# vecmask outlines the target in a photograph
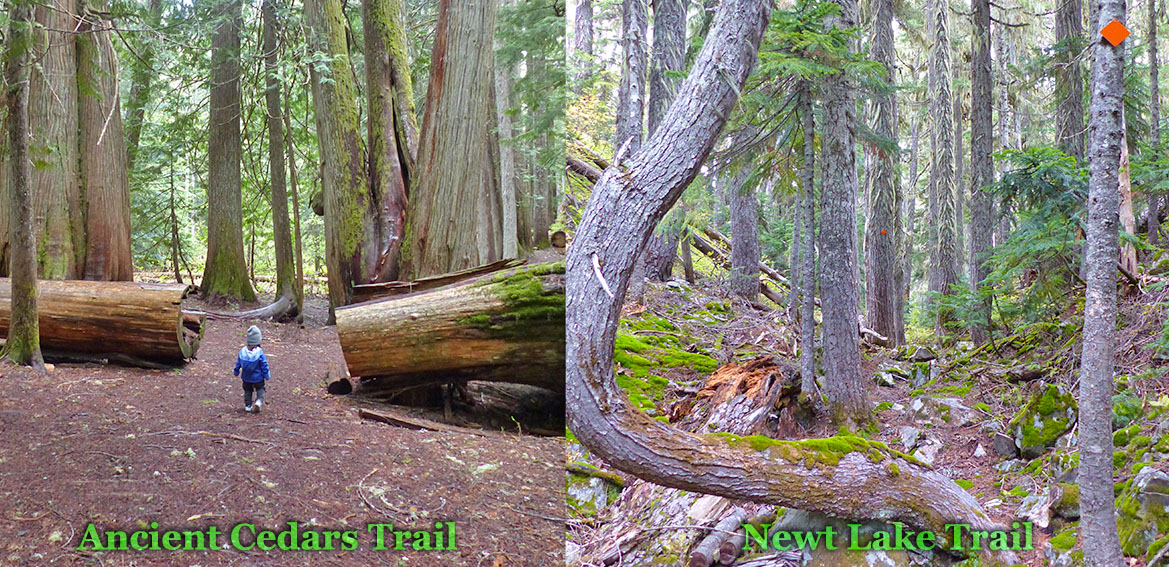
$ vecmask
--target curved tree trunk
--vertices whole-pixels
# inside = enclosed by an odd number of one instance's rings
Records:
[[[1080,433],[1079,446],[1081,457],[1079,477],[1082,506],[1081,531],[1085,559],[1088,567],[1116,567],[1124,563],[1119,541],[1115,516],[1112,462],[1113,445],[1111,425],[1116,307],[1116,262],[1119,249],[1119,217],[1118,172],[1125,140],[1123,115],[1124,45],[1115,46],[1098,39],[1091,49],[1093,55],[1089,128],[1089,190],[1088,203],[1085,313],[1080,384]],[[1093,29],[1099,29],[1112,20],[1125,21],[1125,0],[1098,0]]]
[[[442,0],[439,5],[438,21],[418,155],[417,182],[411,189],[403,264],[407,269],[404,275],[410,279],[465,269],[500,259],[502,252],[502,208],[496,159],[498,140],[495,135],[493,91],[493,43],[497,6],[494,0],[470,0],[452,8],[450,0]]]
[[[207,256],[200,292],[206,297],[223,297],[254,301],[256,296],[248,275],[243,246],[240,160],[242,151],[240,129],[240,46],[241,0],[225,0],[218,5],[224,8],[222,19],[212,36],[209,114],[207,245]]]
[[[875,146],[870,146],[868,164],[873,173],[873,182],[870,201],[870,214],[865,228],[866,326],[887,337],[896,338],[897,297],[901,290],[896,286],[901,228],[901,195],[895,179],[898,156]],[[871,44],[871,55],[875,61],[885,67],[890,91],[879,96],[875,103],[875,133],[897,144],[896,116],[895,71],[892,21],[893,13],[892,0],[880,0],[874,4],[874,20]]]
[[[993,230],[992,205],[991,196],[982,189],[994,182],[992,111],[993,96],[990,49],[991,43],[990,0],[972,0],[971,5],[974,25],[972,53],[971,164],[971,188],[972,196],[971,217],[970,282],[971,290],[977,293],[989,273],[986,256],[990,249]],[[970,325],[972,340],[977,347],[987,341],[990,328],[991,307],[988,301],[979,301],[977,315]]]
[[[755,61],[760,38],[768,20],[771,3],[758,0],[728,0],[722,3],[699,58],[658,133],[633,160],[633,175],[624,175],[612,167],[597,185],[568,257],[568,386],[569,427],[584,445],[611,465],[664,486],[827,513],[838,517],[905,521],[914,526],[942,532],[945,522],[964,521],[984,529],[993,525],[970,496],[944,477],[897,455],[872,457],[889,451],[854,437],[858,450],[841,455],[833,465],[804,465],[818,460],[809,443],[775,442],[761,452],[736,436],[697,436],[657,421],[632,407],[613,377],[613,345],[621,305],[636,253],[657,223],[697,173]]]
[[[822,169],[819,279],[823,317],[822,336],[825,373],[825,393],[828,398],[829,410],[834,422],[868,421],[870,415],[861,376],[858,328],[858,283],[856,277],[857,239],[856,221],[857,183],[855,146],[856,114],[854,85],[848,76],[838,73],[825,78],[821,156]],[[855,0],[836,0],[842,11],[831,24],[838,29],[848,29],[857,24],[857,5]]]

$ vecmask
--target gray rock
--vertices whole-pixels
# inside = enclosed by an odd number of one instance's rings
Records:
[[[908,359],[914,362],[926,362],[937,359],[937,355],[929,348],[924,346],[917,346],[912,348],[908,355]]]
[[[981,458],[987,456],[987,452],[981,443],[978,443],[973,453],[973,457],[977,458]]]
[[[1015,516],[1031,522],[1035,526],[1042,529],[1046,529],[1050,522],[1051,513],[1050,506],[1051,502],[1046,495],[1029,495],[1023,499]]]
[[[913,457],[933,467],[937,455],[941,448],[941,444],[931,439],[927,439],[912,453]]]
[[[972,424],[975,420],[974,413],[955,398],[937,398],[922,396],[911,401],[910,408],[915,419],[921,422],[930,423],[934,425],[940,425],[944,424],[964,426]]]
[[[1056,550],[1049,541],[1044,547],[1044,555],[1046,559],[1045,565],[1049,567],[1072,567],[1084,564],[1081,562],[1077,562],[1072,554],[1072,550]]]
[[[917,428],[909,426],[903,426],[899,428],[899,434],[902,445],[907,452],[911,451],[916,447],[918,442],[921,437],[921,430]]]
[[[1018,459],[1009,459],[993,465],[996,471],[1004,473],[1015,472],[1022,469],[1026,465],[1025,461]]]
[[[874,381],[878,386],[891,387],[895,386],[895,380],[894,375],[886,371],[879,371],[874,376]]]
[[[1013,437],[1002,433],[994,433],[992,436],[992,443],[995,453],[1002,457],[1011,458],[1015,458],[1019,452]]]

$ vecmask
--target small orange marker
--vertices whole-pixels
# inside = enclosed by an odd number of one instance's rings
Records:
[[[1113,19],[1110,23],[1100,30],[1100,34],[1110,43],[1115,47],[1125,40],[1130,35],[1130,31],[1122,24],[1117,20]]]
[[[882,230],[881,233],[882,235],[886,235],[887,231],[886,230]]]

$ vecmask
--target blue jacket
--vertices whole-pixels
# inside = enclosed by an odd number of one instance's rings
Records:
[[[253,383],[258,383],[263,382],[270,378],[268,362],[262,349],[257,347],[255,350],[249,350],[246,346],[240,350],[234,370],[234,375],[240,376],[244,382]]]

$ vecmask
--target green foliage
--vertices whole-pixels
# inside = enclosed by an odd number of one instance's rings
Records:
[[[984,188],[1005,206],[1017,211],[1018,226],[1005,243],[992,249],[989,260],[990,271],[985,284],[976,291],[969,290],[967,285],[955,286],[951,296],[938,296],[935,304],[953,309],[958,321],[969,321],[978,314],[980,305],[990,302],[997,327],[1011,329],[1030,323],[1047,320],[1067,307],[1069,285],[1078,281],[1077,235],[1082,219],[1087,190],[1087,170],[1077,165],[1075,159],[1053,148],[1039,147],[1021,151],[1008,150],[998,154],[998,158],[1009,163],[1008,170],[997,183]]]

